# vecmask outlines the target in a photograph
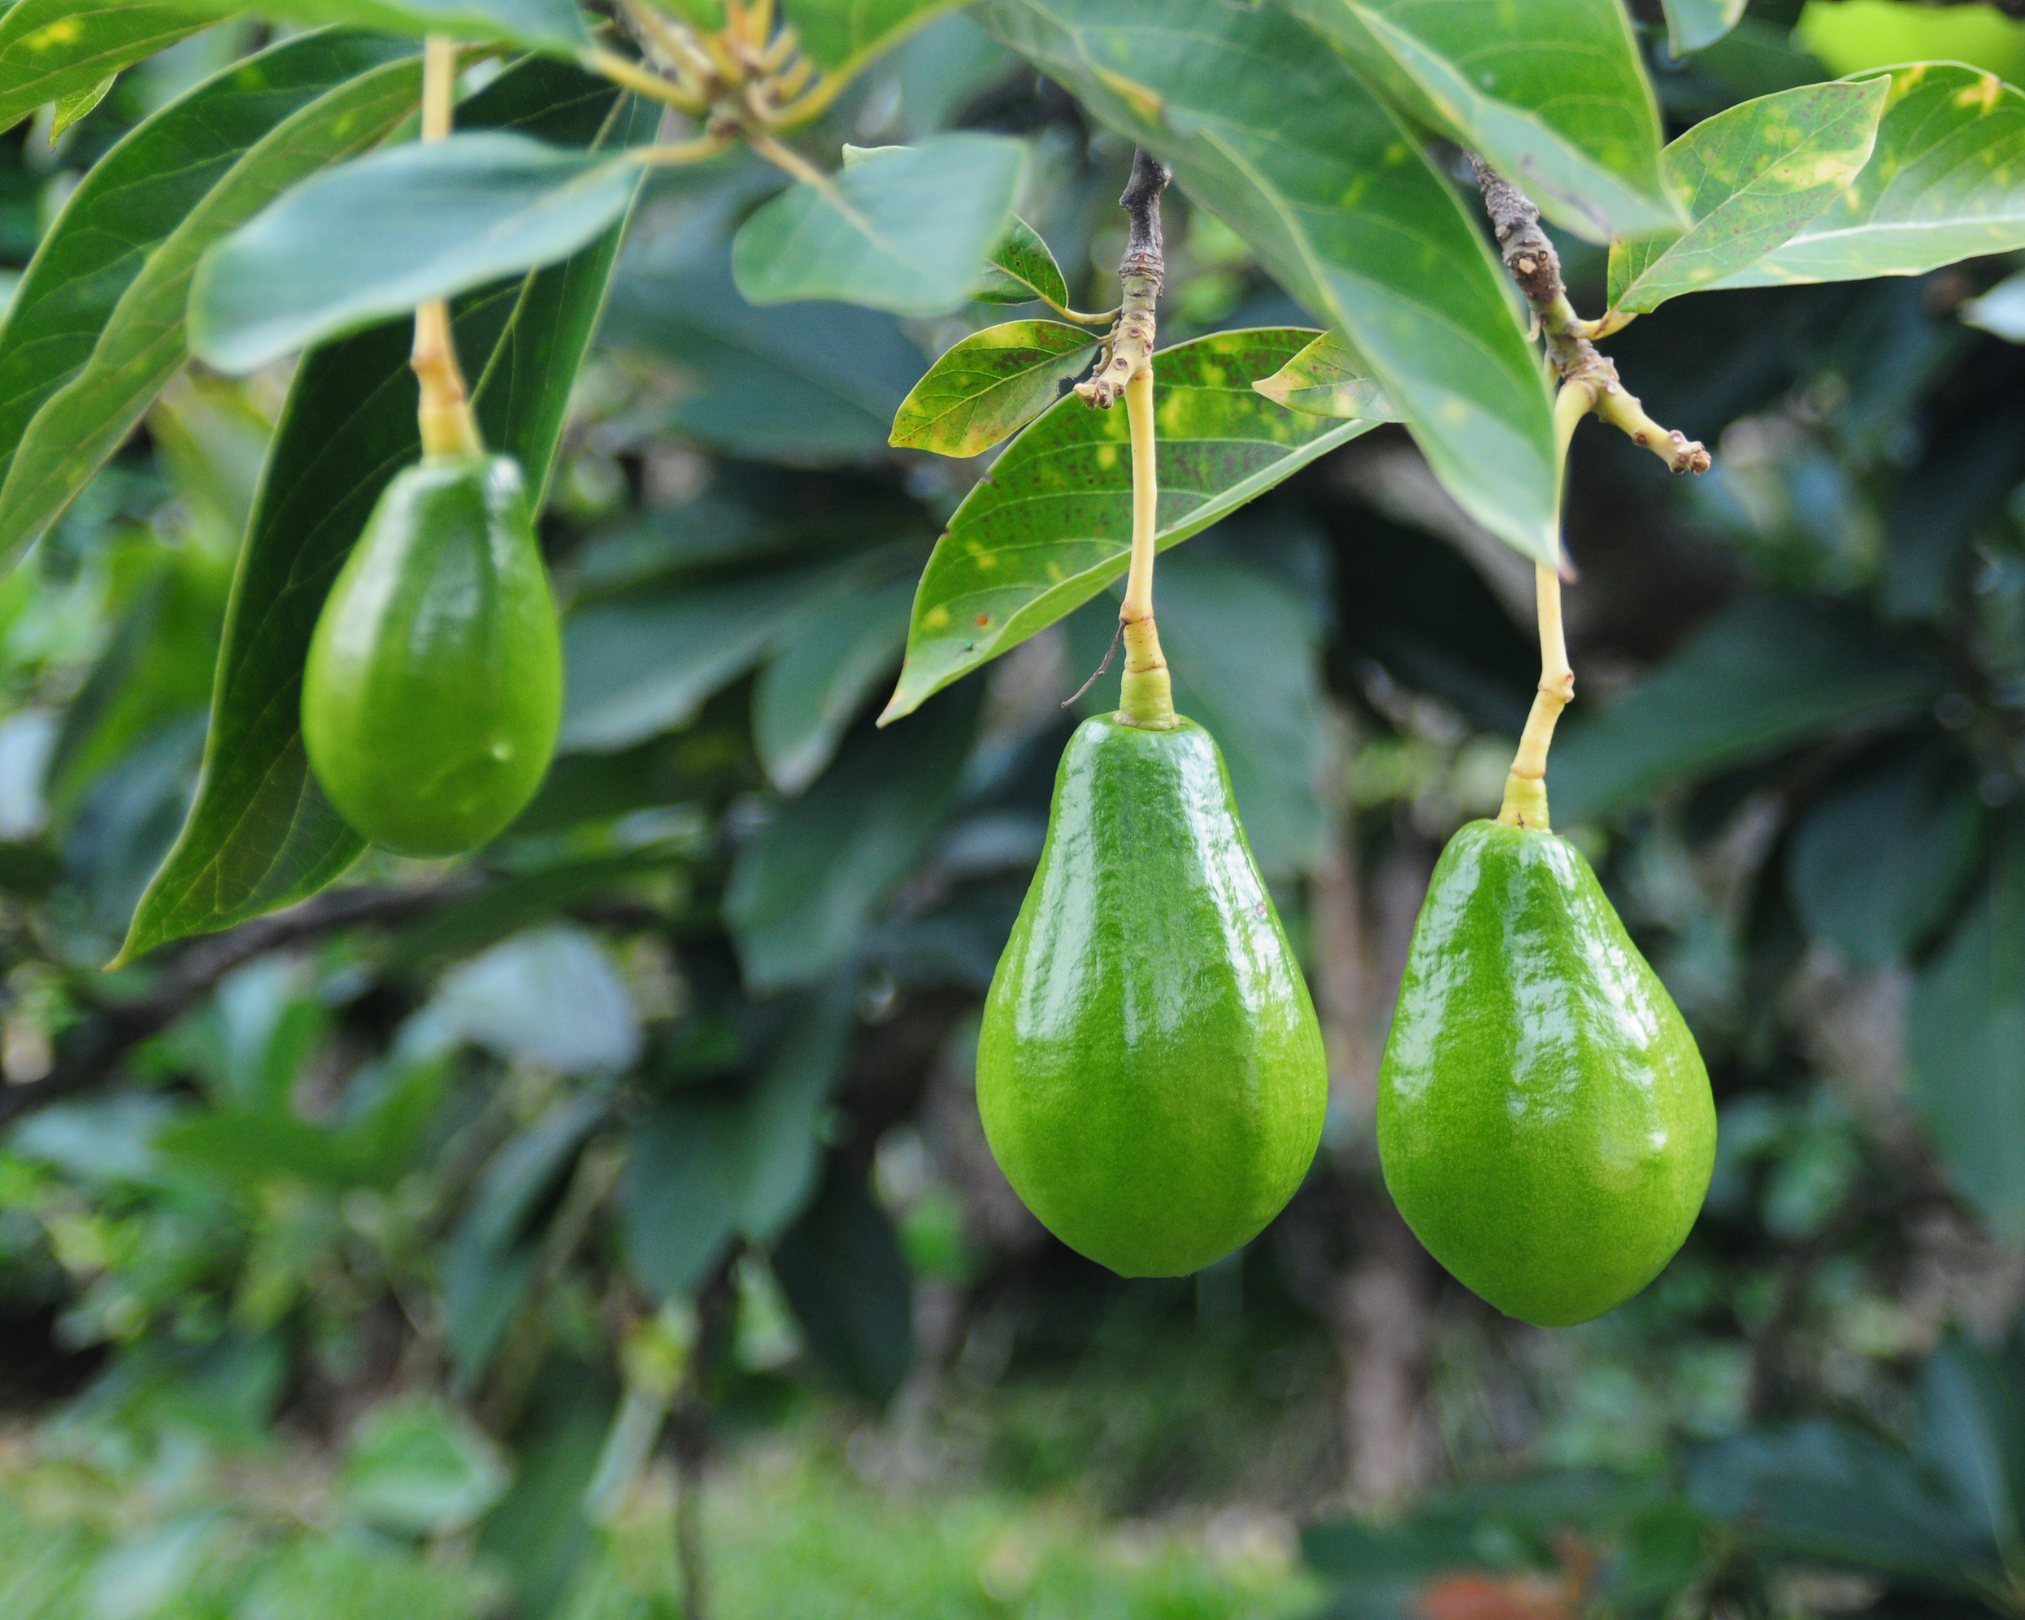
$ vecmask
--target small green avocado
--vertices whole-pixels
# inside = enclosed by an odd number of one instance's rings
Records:
[[[1298,1188],[1319,1143],[1328,1086],[1322,1041],[1304,980],[1244,837],[1219,749],[1207,730],[1185,719],[1166,730],[1135,727],[1112,715],[1085,720],[1070,740],[1058,768],[1047,844],[987,997],[978,1050],[976,1090],[987,1138],[1010,1183],[1040,1220],[1073,1249],[1127,1277],[1193,1273],[1258,1234]]]
[[[563,676],[559,629],[516,460],[497,456],[430,458],[398,475],[386,489],[325,601],[309,650],[302,693],[302,731],[316,779],[339,812],[366,838],[402,854],[437,856],[477,847],[506,826],[529,801],[548,769],[560,723]]]
[[[1384,1179],[1403,1216],[1431,1253],[1459,1280],[1501,1311],[1540,1326],[1568,1326],[1602,1315],[1650,1283],[1684,1241],[1699,1211],[1713,1168],[1717,1124],[1707,1073],[1692,1037],[1666,989],[1635,947],[1579,850],[1551,833],[1479,820],[1459,830],[1437,864],[1415,932],[1379,1079],[1377,1130]]]

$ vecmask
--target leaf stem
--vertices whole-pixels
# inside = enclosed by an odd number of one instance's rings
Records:
[[[610,51],[594,49],[584,53],[580,59],[583,66],[615,84],[680,111],[699,116],[708,110],[706,103],[688,94],[661,76]]]
[[[434,300],[417,307],[411,364],[420,386],[418,417],[424,458],[482,456],[484,447],[469,402],[469,391],[457,356],[447,300]],[[447,140],[452,128],[457,66],[457,46],[449,36],[428,35],[425,44],[421,140],[427,144]]]
[[[642,147],[629,149],[625,155],[632,160],[645,165],[661,167],[681,166],[706,161],[727,149],[734,142],[730,134],[708,134],[683,143]]]

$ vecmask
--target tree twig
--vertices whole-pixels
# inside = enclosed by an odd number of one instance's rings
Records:
[[[1105,343],[1104,354],[1093,377],[1074,390],[1088,404],[1106,409],[1123,396],[1127,383],[1150,366],[1156,338],[1155,308],[1164,283],[1165,266],[1160,197],[1171,180],[1171,170],[1140,147],[1119,204],[1129,215],[1128,240],[1119,271],[1123,295],[1117,322]]]
[[[1669,430],[1652,420],[1637,398],[1624,389],[1613,361],[1599,352],[1567,296],[1558,254],[1540,223],[1540,211],[1527,195],[1491,168],[1478,154],[1468,153],[1468,161],[1492,224],[1505,266],[1535,314],[1549,357],[1563,383],[1587,389],[1595,415],[1625,432],[1638,445],[1653,452],[1675,473],[1705,473],[1712,463],[1706,447],[1677,430]]]
[[[110,1076],[132,1048],[173,1024],[234,969],[269,952],[357,925],[403,921],[468,892],[466,884],[447,884],[433,888],[396,890],[360,888],[330,892],[284,912],[257,920],[192,945],[167,968],[152,993],[133,1002],[104,1004],[65,1038],[52,1071],[38,1081],[0,1088],[0,1128],[45,1105],[87,1089]]]

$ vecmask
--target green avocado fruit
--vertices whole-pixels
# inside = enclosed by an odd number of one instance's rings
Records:
[[[1566,1326],[1600,1316],[1647,1285],[1679,1249],[1699,1212],[1713,1169],[1717,1124],[1707,1073],[1693,1039],[1664,986],[1636,948],[1579,850],[1550,832],[1478,820],[1456,833],[1437,865],[1417,924],[1380,1074],[1376,1128],[1384,1177],[1398,1208],[1424,1245],[1457,1279],[1501,1311],[1539,1326]]]
[[[1047,842],[986,1000],[977,1056],[977,1097],[989,1144],[1013,1187],[1040,1220],[1073,1249],[1127,1277],[1187,1275],[1257,1235],[1294,1193],[1318,1147],[1328,1087],[1321,1035],[1302,975],[1245,839],[1220,753],[1208,731],[1184,718],[1167,730],[1135,727],[1110,714],[1086,720],[1071,737],[1058,768]]]
[[[367,839],[399,853],[437,857],[477,847],[506,826],[536,792],[551,758],[561,718],[563,669],[557,617],[533,530],[520,467],[510,456],[429,458],[399,474],[386,489],[329,593],[312,637],[302,690],[302,732],[316,778],[337,810]]]

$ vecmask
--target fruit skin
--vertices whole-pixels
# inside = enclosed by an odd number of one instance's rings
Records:
[[[1243,835],[1219,750],[1207,730],[1185,719],[1170,730],[1139,729],[1110,714],[1084,721],[1067,744],[1058,771],[1046,847],[988,994],[978,1047],[976,1096],[995,1158],[1029,1208],[1070,1247],[1126,1276],[1183,1276],[1225,1255],[1260,1231],[1298,1187],[1318,1147],[1327,1092],[1322,1040],[1304,980]]]
[[[1379,1080],[1377,1130],[1384,1179],[1402,1214],[1426,1247],[1459,1280],[1502,1311],[1540,1326],[1566,1326],[1599,1316],[1651,1282],[1684,1241],[1701,1206],[1713,1168],[1717,1124],[1707,1074],[1690,1032],[1659,979],[1637,950],[1579,850],[1550,833],[1478,820],[1459,830],[1438,862],[1414,936]]]
[[[411,855],[444,855],[476,847],[507,825],[532,797],[548,767],[560,723],[563,673],[557,618],[532,526],[520,468],[511,457],[433,457],[403,472],[387,487],[331,590],[311,639],[302,694],[303,738],[319,783],[340,813],[373,843]]]

